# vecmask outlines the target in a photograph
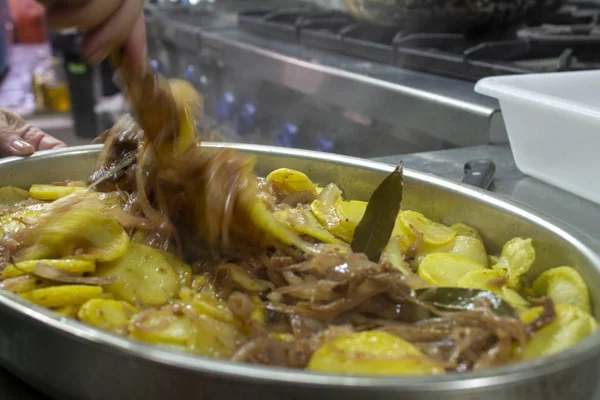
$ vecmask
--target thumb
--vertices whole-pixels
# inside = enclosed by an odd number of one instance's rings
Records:
[[[25,141],[17,135],[13,134],[1,133],[0,131],[0,157],[15,156],[27,156],[33,154],[35,150],[33,146]]]

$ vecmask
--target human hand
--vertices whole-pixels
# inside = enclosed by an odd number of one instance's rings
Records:
[[[37,0],[46,6],[48,25],[54,30],[70,28],[77,28],[84,33],[83,55],[90,63],[97,64],[107,57],[113,50],[123,47],[123,61],[131,71],[143,71],[146,64],[147,50],[145,24],[143,12],[144,0]]]
[[[6,110],[0,109],[0,157],[15,156],[28,156],[39,150],[48,150],[66,147],[65,143],[43,132],[39,129],[28,123],[16,114]]]

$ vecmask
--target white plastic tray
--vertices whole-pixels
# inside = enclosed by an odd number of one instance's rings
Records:
[[[524,173],[585,198],[600,204],[600,71],[554,73],[517,75],[484,78],[477,83],[475,91],[499,99],[509,139],[517,167]]]

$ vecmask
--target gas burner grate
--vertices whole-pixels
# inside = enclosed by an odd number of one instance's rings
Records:
[[[411,33],[395,29],[374,26],[358,22],[343,12],[313,9],[251,10],[239,14],[239,26],[243,29],[260,35],[327,51],[351,56],[361,59],[464,80],[475,81],[487,76],[524,73],[595,69],[600,68],[600,2],[580,0],[571,2],[557,11],[548,15],[536,26],[527,26],[495,36],[481,37],[468,37],[461,34],[449,34],[430,32]]]
[[[314,9],[286,9],[282,10],[272,9],[247,10],[238,14],[238,24],[242,29],[268,37],[272,37],[281,40],[294,43],[298,43],[301,30],[305,29],[328,30],[334,31],[340,29],[354,21],[350,17],[343,13],[330,11],[322,11]]]
[[[370,61],[389,64],[393,62],[393,42],[396,36],[400,34],[397,29],[377,27],[357,22],[353,20],[336,31],[317,29],[310,27],[302,29],[300,33],[300,42],[309,47],[336,52]]]

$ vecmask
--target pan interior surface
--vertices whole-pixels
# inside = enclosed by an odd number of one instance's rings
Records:
[[[34,321],[61,334],[74,336],[74,340],[83,340],[121,352],[132,358],[140,358],[194,373],[210,376],[225,376],[249,382],[288,383],[302,386],[388,388],[429,392],[444,390],[461,390],[490,387],[527,380],[564,369],[597,356],[600,350],[600,334],[596,333],[568,350],[553,356],[475,373],[453,374],[441,377],[375,378],[324,375],[295,370],[243,365],[172,352],[119,337],[65,318],[58,317],[51,311],[30,305],[15,295],[2,291],[0,295],[0,309]],[[538,256],[530,273],[536,276],[550,266],[571,265],[579,271],[589,286],[595,318],[600,318],[600,258],[566,229],[542,216],[482,191],[416,171],[406,170],[403,208],[415,210],[443,224],[465,223],[479,230],[490,252],[499,252],[503,243],[514,237],[532,237]],[[374,189],[395,167],[370,161],[342,156],[261,146],[207,143],[211,147],[233,147],[257,155],[257,173],[263,176],[276,168],[285,167],[303,171],[317,184],[336,182],[349,199],[367,200]],[[10,185],[27,188],[34,183],[47,183],[69,179],[74,180],[87,179],[101,146],[84,146],[52,152],[43,152],[27,159],[7,159],[0,161],[0,186]]]

